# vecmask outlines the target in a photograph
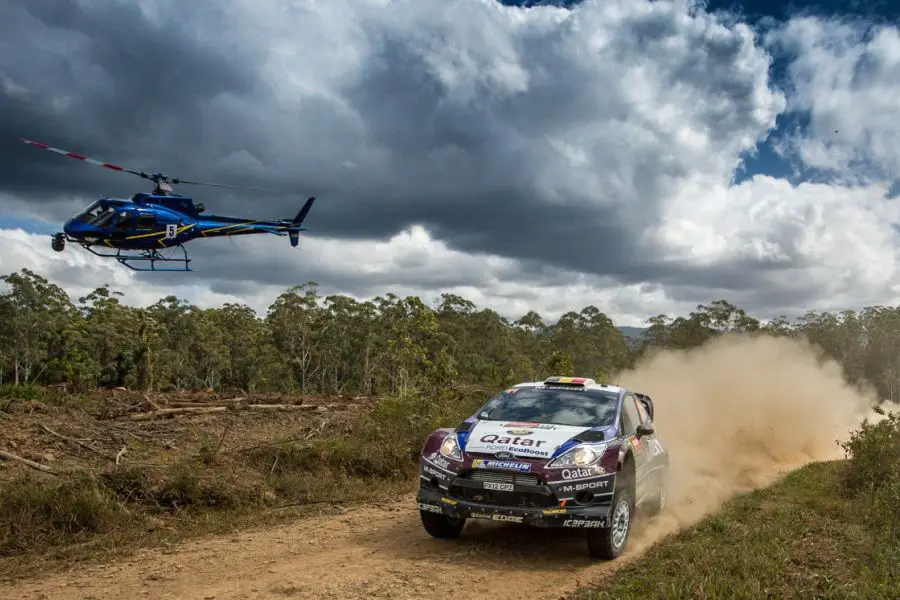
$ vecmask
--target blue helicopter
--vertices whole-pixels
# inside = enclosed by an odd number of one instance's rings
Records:
[[[116,198],[101,198],[64,223],[63,232],[52,234],[52,249],[62,253],[67,241],[78,244],[95,255],[105,258],[113,258],[125,266],[137,271],[191,271],[189,258],[183,244],[198,238],[230,236],[265,233],[289,237],[292,247],[297,247],[302,224],[316,198],[311,196],[292,220],[253,220],[245,218],[201,214],[205,209],[202,203],[194,203],[192,198],[175,194],[171,185],[184,184],[273,192],[277,190],[191,181],[169,177],[161,173],[149,174],[89,158],[80,154],[59,149],[42,143],[20,138],[26,144],[116,171],[130,173],[153,182],[152,193],[136,193],[129,200]],[[157,263],[164,265],[179,265],[157,267]]]

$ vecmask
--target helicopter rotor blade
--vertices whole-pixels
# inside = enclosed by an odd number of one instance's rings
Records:
[[[280,190],[253,187],[230,185],[205,182],[200,182],[174,178],[170,182],[177,185],[180,184],[186,184],[207,186],[224,188],[250,190],[277,193],[287,193]]]
[[[130,169],[110,163],[87,157],[81,154],[53,147],[43,143],[19,137],[20,141],[32,146],[86,162],[115,171],[130,173],[155,182],[163,182],[176,185],[181,184],[200,185],[205,186],[279,193],[287,193],[280,190],[252,187],[221,184],[206,182],[201,182],[169,177],[160,173],[149,174],[145,172]]]
[[[43,143],[30,140],[23,138],[18,138],[24,143],[35,147],[53,152],[72,158],[86,162],[115,171],[131,173],[146,179],[152,178],[146,173],[129,169],[118,165],[90,158],[80,154],[56,148]]]

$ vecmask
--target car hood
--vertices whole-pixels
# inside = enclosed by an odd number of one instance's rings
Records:
[[[493,455],[499,452],[507,452],[517,457],[550,458],[558,447],[575,436],[587,431],[590,427],[503,421],[490,421],[478,420],[470,431],[465,449],[466,453],[480,453]]]

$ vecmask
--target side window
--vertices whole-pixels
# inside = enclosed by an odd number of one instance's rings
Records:
[[[635,400],[632,395],[626,395],[623,400],[622,409],[622,435],[630,435],[634,433],[641,421],[640,415],[636,406]]]
[[[131,222],[131,213],[127,212],[120,213],[117,225],[117,229],[121,230],[125,230],[129,229]]]
[[[153,230],[156,224],[156,219],[155,215],[151,214],[140,214],[137,219],[136,224],[136,229],[141,230]]]

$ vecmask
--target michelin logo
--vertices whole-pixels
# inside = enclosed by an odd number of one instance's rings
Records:
[[[475,459],[472,463],[473,468],[499,469],[519,471],[520,472],[527,472],[531,470],[531,464],[522,462],[498,460]]]

